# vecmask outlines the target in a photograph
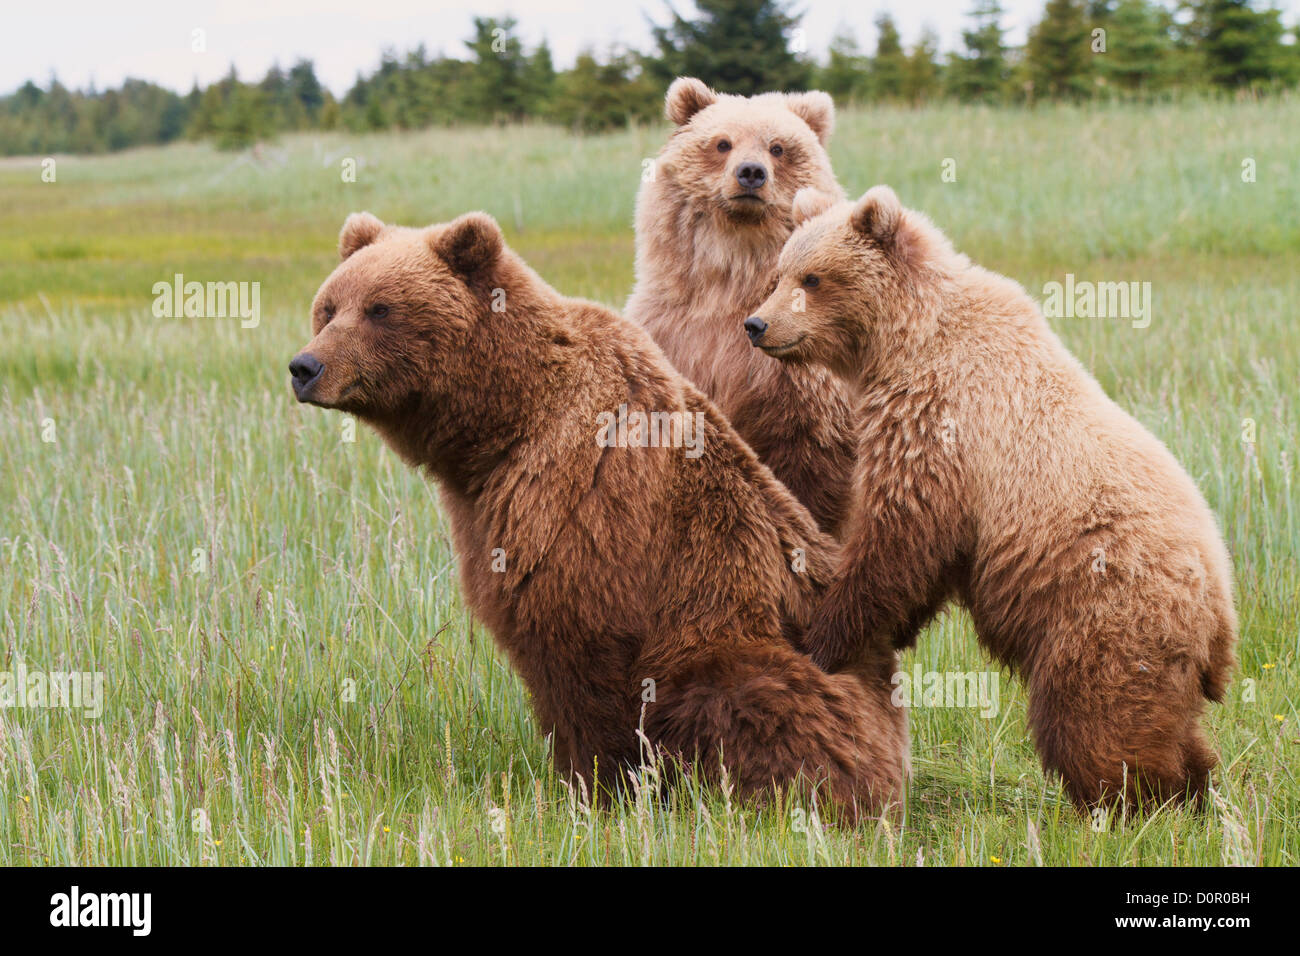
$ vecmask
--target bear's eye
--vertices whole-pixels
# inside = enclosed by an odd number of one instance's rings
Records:
[[[803,280],[803,285],[808,288],[814,288],[818,286],[820,281],[819,277],[814,274],[807,274]]]
[[[326,304],[322,306],[322,314],[325,322],[327,323],[333,320],[336,313],[336,307],[332,304]]]
[[[718,142],[717,147],[717,151],[724,153],[731,149],[731,144],[728,140],[724,139]]]
[[[381,319],[385,317],[389,314],[389,307],[384,304],[375,304],[370,307],[368,311],[370,316],[375,319]]]
[[[773,157],[778,157],[782,156],[784,151],[782,146],[779,144],[773,144],[770,148],[770,152]]]

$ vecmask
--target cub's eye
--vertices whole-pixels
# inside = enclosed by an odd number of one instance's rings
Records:
[[[382,304],[375,304],[370,307],[369,314],[373,319],[381,319],[385,317],[389,314],[389,306]]]
[[[773,157],[778,157],[782,156],[784,151],[782,146],[779,144],[773,144],[770,148],[770,152]]]
[[[732,147],[731,143],[728,140],[724,139],[718,142],[717,146],[717,150],[722,153],[729,151]]]
[[[803,281],[803,285],[808,288],[814,288],[818,286],[820,282],[819,277],[813,274],[808,274]]]
[[[336,307],[332,304],[323,305],[322,311],[324,317],[327,322],[333,319],[336,313]]]

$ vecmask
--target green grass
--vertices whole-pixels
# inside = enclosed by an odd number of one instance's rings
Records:
[[[840,177],[853,194],[882,181],[931,215],[976,261],[1021,280],[1034,294],[1069,271],[1081,279],[1151,281],[1155,316],[1146,330],[1117,319],[1057,320],[1058,331],[1116,399],[1170,445],[1210,499],[1235,559],[1242,634],[1238,679],[1207,721],[1223,760],[1211,811],[1167,811],[1094,825],[1078,817],[1041,771],[1026,732],[1024,691],[1004,674],[996,720],[960,708],[912,710],[914,778],[902,826],[801,827],[790,803],[756,811],[687,785],[663,801],[634,799],[596,811],[553,776],[522,685],[463,607],[434,490],[364,430],[345,443],[339,418],[292,402],[284,365],[308,336],[309,297],[334,264],[335,235],[346,213],[366,208],[389,220],[421,225],[480,207],[499,217],[515,247],[558,289],[620,306],[632,284],[632,208],[643,159],[657,151],[662,128],[584,139],[543,127],[367,136],[302,136],[238,157],[191,144],[93,159],[58,158],[56,184],[42,183],[38,159],[0,161],[0,669],[103,671],[106,702],[98,720],[68,708],[0,709],[0,864],[479,863],[1283,864],[1300,863],[1300,785],[1296,773],[1300,569],[1295,495],[1300,359],[1295,328],[1300,281],[1295,157],[1300,146],[1300,101],[996,111],[949,107],[842,114],[832,151]],[[151,286],[177,272],[191,279],[261,281],[263,321],[153,318]],[[951,612],[929,629],[903,666],[942,671],[989,670],[964,613]],[[341,158],[359,159],[358,182],[341,181]],[[941,181],[943,159],[956,159],[957,182]],[[1241,182],[1245,157],[1255,159],[1257,182]],[[1256,444],[1242,443],[1244,419],[1255,421]]]

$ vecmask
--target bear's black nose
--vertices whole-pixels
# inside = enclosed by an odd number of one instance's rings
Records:
[[[300,393],[316,379],[324,369],[323,363],[307,352],[294,357],[289,364],[289,370],[293,379],[293,386],[296,393]]]
[[[756,345],[761,339],[768,327],[767,323],[759,317],[755,316],[751,316],[744,321],[744,328],[752,343]]]
[[[736,177],[740,185],[747,190],[756,190],[765,184],[767,177],[767,171],[762,164],[754,162],[744,162],[736,169]]]

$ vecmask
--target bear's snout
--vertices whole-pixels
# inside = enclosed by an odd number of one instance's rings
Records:
[[[768,328],[768,324],[764,320],[757,316],[752,316],[745,319],[743,326],[752,344],[757,345]]]
[[[755,162],[743,162],[736,169],[736,178],[742,188],[752,191],[760,188],[767,182],[767,170],[762,164]]]
[[[305,394],[312,384],[316,382],[324,369],[323,363],[309,353],[301,353],[293,358],[289,364],[289,368],[292,378],[292,383],[295,395],[300,401],[304,400]]]

